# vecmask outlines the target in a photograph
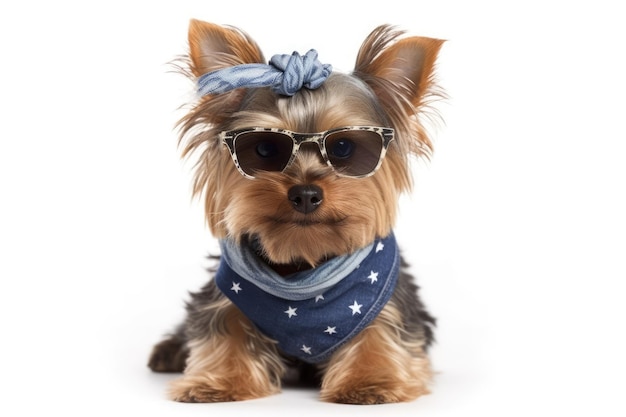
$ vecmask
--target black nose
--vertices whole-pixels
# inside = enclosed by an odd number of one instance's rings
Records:
[[[315,185],[309,184],[307,185],[298,185],[291,187],[288,191],[288,198],[292,204],[294,209],[305,214],[313,212],[321,205],[323,198],[323,190]]]

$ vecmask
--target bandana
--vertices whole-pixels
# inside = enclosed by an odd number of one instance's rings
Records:
[[[316,268],[286,277],[281,277],[261,261],[246,244],[238,246],[231,242],[221,242],[223,256],[215,277],[217,286],[256,326],[264,334],[277,341],[279,348],[287,354],[309,363],[319,363],[329,358],[332,353],[355,336],[377,317],[392,295],[398,277],[400,257],[393,233],[350,256],[335,258]],[[337,265],[337,271],[331,268]]]
[[[287,96],[292,96],[303,87],[310,89],[316,89],[326,80],[332,71],[332,66],[328,64],[321,64],[317,57],[317,52],[312,49],[303,56],[294,51],[292,55],[274,55],[268,65],[262,64],[246,64],[233,66],[210,72],[201,76],[198,80],[198,92],[203,95],[224,93],[237,88],[271,87],[274,92]]]

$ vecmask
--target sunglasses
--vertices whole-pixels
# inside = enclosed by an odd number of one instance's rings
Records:
[[[340,176],[356,178],[370,177],[380,167],[388,146],[394,137],[394,130],[390,128],[363,126],[349,126],[318,133],[298,133],[283,129],[269,128],[251,128],[222,132],[220,135],[223,142],[229,149],[233,160],[240,173],[247,178],[254,179],[257,172],[283,172],[293,161],[302,143],[316,143],[325,162]]]

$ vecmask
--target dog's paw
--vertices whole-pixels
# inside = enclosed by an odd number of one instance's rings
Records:
[[[188,351],[185,347],[183,342],[176,338],[170,338],[163,341],[154,346],[149,359],[148,366],[153,372],[182,372],[185,367],[185,362],[188,355]]]
[[[372,390],[352,391],[347,391],[335,393],[328,393],[321,398],[328,402],[344,404],[360,404],[364,405],[381,404],[393,402],[397,402],[397,400],[388,397],[376,390],[370,389]]]
[[[250,379],[228,380],[191,375],[183,377],[173,381],[170,386],[169,397],[173,400],[178,402],[195,403],[205,403],[226,402],[250,400],[260,398],[278,393],[280,391],[278,387],[270,385],[265,385],[255,386],[255,384],[250,383]]]
[[[345,388],[333,391],[326,391],[322,392],[321,397],[322,401],[344,404],[352,404],[367,405],[406,402],[414,400],[420,396],[428,393],[428,390],[418,391],[409,391],[405,389],[401,389],[391,390],[385,387],[369,386],[357,387]]]
[[[223,391],[220,391],[211,387],[205,386],[195,386],[191,387],[178,389],[173,388],[170,392],[171,399],[178,402],[193,403],[203,403],[226,402],[241,400],[231,393]]]

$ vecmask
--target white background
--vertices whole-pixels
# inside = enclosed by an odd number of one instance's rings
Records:
[[[0,8],[0,340],[0,414],[7,416],[59,413],[66,415],[250,415],[258,412],[275,415],[403,415],[464,416],[569,415],[624,416],[623,405],[626,346],[624,339],[626,256],[625,188],[626,170],[624,15],[618,2],[359,1],[352,7],[338,1],[206,1],[198,2],[3,2]],[[439,78],[451,98],[437,106],[446,122],[434,130],[436,152],[432,163],[417,163],[415,193],[402,199],[397,234],[423,289],[423,298],[439,320],[438,342],[431,353],[438,374],[432,394],[409,404],[375,407],[338,406],[319,403],[316,391],[290,389],[272,398],[235,404],[192,405],[167,402],[164,392],[171,375],[152,375],[145,366],[151,346],[183,316],[183,301],[206,280],[204,256],[216,246],[204,225],[200,204],[190,200],[190,164],[179,161],[173,126],[181,113],[176,109],[193,95],[193,84],[170,71],[167,62],[186,51],[187,24],[190,17],[241,27],[257,40],[267,56],[317,48],[321,61],[349,72],[362,39],[379,23],[393,23],[413,34],[447,39],[439,64]]]

